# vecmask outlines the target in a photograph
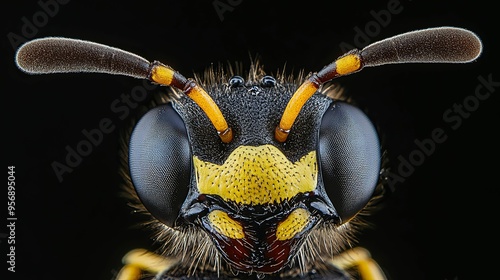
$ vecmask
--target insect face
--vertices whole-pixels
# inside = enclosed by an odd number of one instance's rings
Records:
[[[26,43],[17,52],[16,61],[20,69],[28,73],[95,72],[124,75],[146,79],[172,88],[166,103],[153,108],[140,119],[131,134],[127,151],[132,189],[140,209],[150,214],[159,233],[157,240],[169,248],[166,254],[173,262],[156,271],[164,276],[211,275],[230,277],[237,272],[267,274],[277,277],[308,275],[321,270],[322,276],[313,279],[332,279],[327,274],[338,270],[328,265],[333,257],[351,242],[351,224],[356,225],[357,214],[368,205],[378,186],[381,155],[377,132],[368,117],[359,109],[340,99],[338,89],[327,84],[332,79],[357,72],[366,67],[395,63],[423,62],[462,63],[475,60],[483,50],[479,38],[470,31],[452,27],[441,27],[409,32],[373,44],[361,50],[353,50],[305,79],[267,76],[260,66],[254,65],[246,79],[241,76],[228,77],[223,71],[207,72],[205,79],[187,79],[169,67],[158,62],[151,63],[139,56],[114,48],[86,41],[62,38],[45,38]]]
[[[132,134],[130,144],[130,171],[137,193],[147,209],[159,220],[173,228],[196,226],[209,234],[220,253],[236,270],[270,273],[280,270],[293,259],[306,236],[320,223],[339,225],[354,216],[369,200],[377,183],[380,159],[377,134],[368,118],[358,109],[346,103],[333,100],[324,93],[319,93],[310,98],[303,108],[287,141],[283,144],[275,139],[274,132],[283,111],[298,85],[292,81],[277,82],[273,77],[265,76],[256,81],[245,81],[240,77],[231,78],[225,83],[209,84],[205,87],[224,115],[233,132],[234,138],[229,144],[222,143],[201,109],[190,98],[182,97],[174,103],[154,108],[139,121]],[[363,176],[355,176],[362,169]]]

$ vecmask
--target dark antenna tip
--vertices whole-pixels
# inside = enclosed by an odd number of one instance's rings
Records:
[[[35,39],[24,44],[16,51],[15,62],[19,69],[29,74],[69,73],[70,72],[90,72],[125,75],[140,78],[147,78],[148,75],[150,62],[141,57],[126,51],[108,46],[88,41],[58,37],[45,37],[47,38]]]
[[[454,27],[439,27],[413,31],[392,37],[372,44],[366,47],[360,52],[363,59],[364,66],[376,66],[385,64],[400,63],[466,63],[471,62],[478,58],[482,52],[482,43],[479,37],[474,33],[466,29]]]

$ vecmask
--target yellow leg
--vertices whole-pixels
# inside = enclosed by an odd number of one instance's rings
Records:
[[[128,265],[124,265],[120,271],[116,279],[117,280],[140,280],[142,272],[140,268],[136,266],[131,264],[126,264]]]
[[[177,259],[168,258],[155,254],[144,249],[136,249],[129,252],[123,257],[122,261],[124,264],[117,277],[116,280],[140,280],[143,271],[148,273],[157,274],[161,272],[165,271],[173,267],[177,263]]]
[[[349,269],[357,269],[358,272],[362,280],[385,280],[387,279],[385,275],[380,267],[375,260],[372,259],[369,251],[361,247],[357,247],[346,251],[341,254],[334,257],[331,261],[332,264],[342,269],[348,270]]]
[[[154,274],[157,274],[165,271],[171,268],[177,263],[177,259],[166,258],[143,249],[135,249],[126,254],[121,261],[125,264],[120,271],[116,280],[140,280],[143,271]],[[379,266],[371,257],[370,253],[365,249],[361,247],[357,247],[346,251],[341,254],[334,257],[331,261],[332,264],[344,270],[352,269],[356,269],[361,277],[362,280],[385,280],[387,279]]]

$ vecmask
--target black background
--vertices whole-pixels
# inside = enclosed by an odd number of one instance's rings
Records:
[[[487,252],[495,259],[498,236],[494,233],[498,159],[498,90],[478,104],[455,130],[443,118],[443,113],[473,96],[480,76],[500,82],[500,76],[493,65],[498,59],[498,34],[491,5],[478,3],[460,4],[455,1],[432,2],[399,0],[399,13],[393,14],[388,24],[373,32],[369,40],[374,41],[415,29],[446,25],[464,27],[477,33],[484,41],[484,53],[475,63],[459,65],[395,65],[367,69],[355,75],[339,80],[380,128],[394,173],[400,164],[399,156],[406,158],[417,148],[413,140],[429,138],[433,129],[442,128],[448,137],[402,182],[393,185],[395,190],[388,195],[385,209],[368,218],[374,226],[359,235],[360,245],[367,247],[390,279],[478,279],[480,275],[494,275],[495,267]],[[36,0],[2,4],[2,82],[4,166],[16,165],[16,273],[6,273],[8,279],[112,279],[121,266],[120,258],[129,250],[138,247],[154,248],[146,231],[133,227],[137,220],[120,197],[119,155],[121,131],[127,128],[136,111],[132,110],[123,121],[109,106],[123,94],[129,95],[134,87],[142,85],[142,81],[118,76],[84,74],[31,76],[21,73],[14,65],[14,48],[8,38],[9,32],[22,36],[23,16],[33,23],[33,15],[42,10]],[[32,37],[61,36],[90,40],[122,48],[153,60],[160,60],[189,77],[217,62],[240,61],[248,66],[250,58],[259,55],[269,74],[274,73],[286,63],[288,71],[317,71],[343,53],[339,45],[343,42],[355,46],[355,27],[363,30],[374,18],[370,11],[387,10],[387,5],[398,1],[371,1],[364,3],[345,1],[232,1],[234,10],[225,12],[221,21],[211,1],[83,1],[71,0],[35,31]],[[74,148],[85,138],[81,131],[96,129],[103,118],[109,118],[117,128],[105,136],[87,157],[59,182],[51,166],[54,161],[65,163],[66,146]],[[8,251],[5,236],[7,221],[2,217],[0,271],[6,272],[8,266],[4,260]],[[2,191],[2,215],[7,212],[7,190]]]

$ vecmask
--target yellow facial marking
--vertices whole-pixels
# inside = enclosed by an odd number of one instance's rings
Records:
[[[310,220],[310,214],[307,210],[302,208],[298,208],[293,211],[286,219],[279,223],[277,228],[276,235],[277,240],[282,240],[280,241],[288,240],[292,238],[297,234],[303,231],[305,227],[309,224]]]
[[[282,152],[272,145],[264,145],[262,146],[241,146],[234,150],[222,165],[205,162],[194,156],[193,160],[196,173],[197,186],[200,193],[205,194],[218,195],[225,200],[243,204],[256,205],[279,202],[293,197],[298,194],[312,191],[316,189],[318,169],[315,150],[309,153],[296,162],[289,161]]]
[[[335,63],[336,63],[336,72],[341,75],[344,75],[352,73],[359,70],[361,66],[361,62],[359,56],[352,54],[339,58]]]
[[[208,214],[208,218],[212,226],[218,233],[230,238],[235,239],[240,239],[245,237],[241,224],[229,217],[228,214],[220,210],[214,210]]]

